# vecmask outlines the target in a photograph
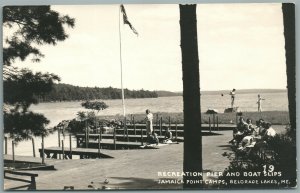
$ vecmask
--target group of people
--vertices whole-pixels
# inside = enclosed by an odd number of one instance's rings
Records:
[[[148,108],[146,111],[146,115],[145,120],[146,124],[147,140],[148,144],[157,144],[159,143],[159,139],[157,134],[155,132],[153,128],[153,115]],[[164,143],[168,143],[172,142],[172,132],[171,132],[169,127],[165,127],[165,136],[163,142]]]
[[[264,121],[263,119],[258,119],[260,120],[256,121],[256,125],[252,125],[252,120],[248,118],[245,122],[244,117],[240,117],[237,126],[233,131],[233,139],[229,142],[236,146],[238,150],[243,151],[247,149],[247,148],[251,148],[255,146],[257,142],[262,142],[267,140],[275,136],[276,132],[272,127],[271,123],[269,122]]]

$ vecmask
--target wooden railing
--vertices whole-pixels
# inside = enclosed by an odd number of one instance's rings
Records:
[[[29,183],[28,185],[20,186],[12,188],[10,188],[10,190],[21,189],[19,188],[24,188],[28,187],[28,190],[36,190],[36,182],[35,178],[39,175],[37,174],[30,173],[24,172],[15,171],[9,170],[4,170],[4,179],[6,179],[18,181]],[[29,176],[30,178],[30,180],[26,180],[24,179],[18,178],[7,176],[7,174],[17,175],[22,176]]]

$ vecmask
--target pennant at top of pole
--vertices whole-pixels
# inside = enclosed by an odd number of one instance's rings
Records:
[[[127,16],[125,8],[123,4],[120,5],[120,10],[123,16],[123,23],[128,25],[131,29],[133,32],[134,33],[138,36],[138,32],[136,30],[129,21]]]

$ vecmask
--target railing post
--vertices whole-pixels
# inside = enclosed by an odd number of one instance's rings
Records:
[[[136,135],[136,128],[135,121],[135,117],[133,115],[133,121],[134,133],[135,137]]]
[[[159,116],[157,112],[156,117],[156,129],[160,128],[159,127],[159,124],[158,126],[159,122]]]
[[[114,135],[113,133],[114,137],[114,150],[116,150],[116,128],[114,126]]]
[[[162,116],[160,119],[160,137],[162,134]]]
[[[44,164],[45,163],[44,158],[44,135],[42,135],[42,164]]]
[[[88,148],[88,131],[87,122],[85,119],[85,138],[86,148]]]
[[[89,141],[90,135],[89,136],[90,132],[88,125],[87,128],[87,140],[89,145]]]
[[[36,157],[35,149],[35,145],[34,138],[32,138],[32,142],[33,152],[33,157]]]
[[[126,129],[126,132],[127,142],[129,142],[129,138],[128,134],[127,123],[126,116],[125,119],[125,123],[124,127],[125,125],[124,129]]]
[[[72,137],[70,133],[69,136],[69,143],[70,149],[70,153],[69,156],[71,160],[72,158]]]
[[[211,119],[209,114],[209,127],[210,133],[212,131],[211,128]]]
[[[12,142],[12,151],[13,163],[15,163],[15,148],[14,150],[15,146],[15,143],[13,139]]]
[[[215,114],[213,114],[213,129],[216,130],[215,123]]]
[[[58,127],[58,147],[61,147],[60,138],[60,127]],[[59,159],[61,159],[61,155],[59,153]]]
[[[143,131],[142,126],[140,130],[141,132],[141,146],[143,146]],[[147,131],[146,132],[147,134]]]
[[[65,159],[64,146],[64,140],[60,141],[62,142],[62,155],[63,159]]]
[[[7,148],[8,150],[7,145],[7,137],[4,137],[5,143],[5,153],[7,156]]]
[[[100,124],[99,126],[100,136],[100,140],[102,140],[102,130]]]
[[[171,131],[171,120],[170,115],[168,120],[169,122],[169,128]]]
[[[100,154],[101,144],[100,134],[98,137],[98,158],[100,158]]]
[[[175,138],[177,141],[177,121],[175,124]]]
[[[36,190],[36,184],[35,177],[33,176],[31,176],[31,181],[30,190]]]
[[[125,141],[126,130],[125,132],[125,119],[124,117],[123,124],[123,137]]]
[[[219,122],[218,115],[216,116],[217,122],[217,129],[219,132]]]

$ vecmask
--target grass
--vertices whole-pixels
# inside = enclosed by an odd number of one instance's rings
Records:
[[[285,111],[267,111],[262,113],[256,112],[243,112],[243,116],[245,119],[249,118],[253,120],[254,123],[261,118],[265,120],[266,121],[270,122],[274,125],[285,125],[289,124],[289,112]],[[169,116],[172,124],[176,122],[179,124],[183,124],[183,113],[181,112],[176,113],[162,112],[154,112],[153,115],[154,116],[153,123],[155,124],[158,119],[162,118],[162,122],[166,124],[169,123]],[[222,114],[217,114],[216,117],[218,116],[219,122],[221,124],[226,124],[235,123],[236,119],[236,114],[234,113],[220,113]],[[128,120],[132,120],[134,116],[135,123],[145,123],[144,118],[145,120],[145,114],[139,113],[141,114],[130,114],[126,116],[127,121]],[[209,117],[211,117],[211,122],[213,118],[214,117],[210,115],[203,113],[201,115],[202,123],[206,124],[207,123],[209,122]],[[100,116],[101,119],[112,119],[123,120],[122,115],[118,114],[119,115],[109,116]]]

